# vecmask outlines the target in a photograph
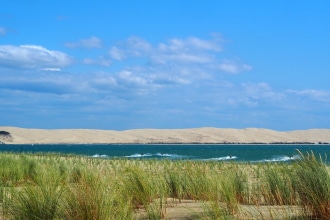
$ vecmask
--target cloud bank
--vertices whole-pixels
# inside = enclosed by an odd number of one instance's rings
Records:
[[[7,115],[7,122],[23,123],[29,115],[45,119],[51,117],[51,123],[56,127],[69,121],[73,126],[121,129],[155,127],[162,128],[215,126],[220,127],[232,126],[232,122],[244,127],[266,127],[274,115],[282,119],[309,117],[309,112],[316,109],[309,104],[316,101],[321,108],[330,108],[330,91],[307,88],[299,90],[290,88],[279,88],[267,82],[243,80],[242,76],[253,74],[253,64],[246,63],[242,58],[228,56],[223,39],[216,34],[207,39],[195,37],[173,38],[160,42],[151,42],[140,37],[133,36],[105,47],[103,41],[97,37],[92,37],[65,44],[70,54],[36,45],[0,45],[0,69],[2,73],[0,80],[0,101],[5,108],[0,109],[0,114]],[[80,48],[92,49],[99,48],[91,54],[88,49],[81,52]],[[273,128],[281,127],[281,120],[277,120]],[[40,122],[40,127],[48,127],[44,123]],[[310,121],[320,120],[310,116]],[[14,112],[17,118],[9,117]]]
[[[64,53],[59,51],[55,51],[49,50],[41,46],[35,45],[23,45],[19,46],[9,45],[0,45],[0,67],[19,68],[30,69],[53,68],[58,68],[65,67],[71,64],[73,60],[71,57]]]

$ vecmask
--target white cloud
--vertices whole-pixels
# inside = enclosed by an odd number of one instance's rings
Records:
[[[132,54],[135,56],[143,56],[144,54],[148,54],[152,49],[152,45],[145,40],[137,37],[131,37],[126,40],[127,46],[131,54]]]
[[[145,81],[140,81],[141,86],[144,83],[149,85],[160,86],[168,84],[190,84],[199,83],[204,80],[210,80],[218,77],[220,71],[235,74],[253,69],[250,65],[243,63],[239,58],[231,59],[223,59],[222,45],[223,41],[220,37],[215,35],[208,39],[203,39],[195,37],[181,38],[173,38],[161,43],[153,44],[139,37],[131,37],[112,46],[108,53],[113,62],[120,61],[123,65],[128,64],[124,68],[118,71],[128,71],[135,74],[129,77],[142,77]],[[95,60],[90,59],[86,59],[84,63],[96,64]],[[130,78],[126,77],[127,81]]]
[[[125,52],[117,47],[116,48],[115,46],[111,48],[109,52],[109,53],[111,57],[112,58],[116,60],[120,60],[119,61],[124,59],[126,57]]]
[[[95,73],[91,81],[90,80],[90,84],[94,89],[109,90],[109,88],[112,88],[118,86],[117,80],[112,76],[109,76],[109,74],[103,73]]]
[[[150,57],[152,61],[157,63],[164,64],[169,62],[174,63],[180,63],[201,64],[212,63],[215,61],[215,57],[214,52],[218,53],[222,51],[222,47],[220,43],[221,41],[217,38],[208,40],[204,40],[194,37],[188,37],[190,38],[182,39],[174,38],[165,43],[160,43],[155,49],[153,53]]]
[[[113,65],[117,72],[112,72],[105,68],[105,74],[100,74],[93,72],[86,74],[80,74],[84,76],[71,82],[84,88],[86,92],[107,94],[123,92],[128,96],[129,93],[134,95],[150,93],[156,91],[162,91],[170,87],[175,88],[184,87],[201,88],[207,85],[211,81],[217,87],[224,87],[218,83],[219,69],[223,72],[238,73],[242,71],[250,69],[251,67],[241,62],[238,58],[231,60],[224,60],[222,54],[218,55],[223,52],[220,38],[201,39],[196,37],[182,38],[174,38],[162,43],[153,44],[143,39],[136,37],[130,37],[124,41],[114,45],[110,49],[107,54],[96,57],[87,57],[81,60],[80,64],[95,65],[99,65],[107,67],[118,61],[122,63],[118,65]],[[5,66],[28,68],[32,68],[48,72],[47,77],[53,71],[55,76],[57,71],[61,71],[61,67],[71,64],[72,60],[69,56],[61,52],[48,50],[42,47],[34,45],[24,45],[16,47],[14,46],[0,47],[0,65]],[[251,94],[248,101],[252,101]],[[84,44],[81,40],[79,46]],[[76,77],[71,74],[67,73],[66,76],[70,75]]]
[[[232,60],[226,60],[224,61],[223,61],[219,64],[216,65],[216,69],[218,69],[222,71],[230,73],[235,74],[239,73],[243,71],[251,70],[252,68],[251,66],[240,62],[239,60],[235,60],[231,61]]]
[[[108,51],[111,59],[124,62],[126,60],[137,60],[137,65],[141,64],[140,66],[147,64],[161,69],[161,66],[187,66],[187,64],[193,73],[197,66],[203,66],[204,71],[213,71],[215,70],[235,74],[253,69],[250,65],[241,62],[239,58],[232,59],[219,60],[219,56],[222,52],[222,46],[223,40],[219,36],[215,35],[208,39],[203,39],[195,37],[181,38],[172,38],[165,42],[163,42],[153,45],[145,40],[138,37],[131,37],[126,40],[115,45]]]
[[[259,83],[243,83],[242,86],[244,90],[244,92],[247,96],[247,97],[251,98],[255,100],[274,101],[279,101],[285,98],[285,94],[280,92],[273,91],[273,90],[267,83],[261,82]]]
[[[41,46],[35,45],[23,45],[19,46],[9,45],[0,45],[0,66],[15,68],[41,69],[44,68],[58,68],[67,66],[72,63],[72,58],[66,54],[62,52],[49,50]]]
[[[102,43],[101,39],[100,39],[96,37],[92,37],[88,39],[83,39],[80,41],[82,46],[82,47],[91,48],[100,48],[102,47]]]
[[[6,35],[7,31],[5,28],[1,27],[0,28],[0,35]]]
[[[124,83],[126,83],[138,86],[144,86],[148,84],[148,80],[145,78],[139,75],[133,74],[132,72],[128,71],[123,71],[118,74],[119,78],[119,79],[123,80]]]
[[[104,75],[112,77],[106,77],[93,73],[86,75],[84,79],[75,80],[74,83],[86,86],[94,91],[110,89],[145,91],[150,91],[156,88],[165,88],[169,86],[202,86],[211,80],[216,84],[219,70],[232,73],[238,73],[241,71],[251,69],[248,65],[244,64],[238,59],[221,61],[216,55],[222,51],[221,41],[218,38],[204,39],[193,37],[181,39],[175,38],[169,40],[162,44],[152,44],[145,40],[137,37],[131,37],[124,41],[112,46],[106,55],[81,59],[81,63],[89,65],[101,65],[107,67],[116,61],[121,61],[125,65],[119,65],[124,67],[116,72],[109,72]],[[49,50],[43,47],[35,45],[24,45],[20,46],[4,45],[0,47],[0,66],[6,66],[14,68],[24,68],[40,70],[49,72],[56,72],[61,71],[61,68],[71,64],[73,58],[62,52]],[[124,62],[128,59],[127,66]],[[86,42],[80,40],[87,46]]]
[[[219,38],[215,38],[207,40],[203,40],[195,37],[191,37],[184,39],[173,38],[168,40],[166,43],[160,43],[156,46],[154,46],[150,43],[143,39],[136,37],[131,37],[113,47],[108,51],[112,59],[122,61],[125,59],[140,58],[144,58],[148,61],[158,64],[177,63],[192,63],[201,64],[210,63],[214,62],[214,53],[221,52],[222,49]]]
[[[62,70],[59,68],[42,68],[41,70],[45,71],[58,72]]]
[[[199,64],[208,63],[212,62],[213,58],[209,56],[204,54],[200,54],[184,53],[179,53],[175,54],[156,54],[150,57],[150,59],[154,62],[158,64],[165,64],[168,62],[188,63],[192,63]]]
[[[319,90],[311,89],[307,89],[303,90],[287,90],[287,92],[292,94],[292,93],[302,97],[307,97],[313,100],[315,100],[323,102],[329,102],[330,104],[330,92],[328,91]]]
[[[125,42],[120,42],[118,45],[114,46],[109,50],[109,54],[112,59],[116,60],[121,61],[128,58],[147,57],[149,57],[153,52],[153,50],[152,45],[145,40],[141,38],[135,37],[131,37],[124,41]]]
[[[72,42],[64,44],[68,47],[73,48],[83,47],[81,48],[101,48],[102,46],[102,40],[94,36],[91,37],[86,39],[82,39],[78,41],[80,42]]]
[[[204,40],[194,37],[188,37],[190,38],[182,39],[174,38],[169,40],[167,43],[160,43],[157,48],[161,51],[168,52],[173,52],[192,51],[196,50],[209,51],[220,51],[222,50],[219,39]]]
[[[227,62],[225,62],[219,65],[219,69],[223,71],[233,73],[237,73],[239,68],[236,64],[231,63]]]

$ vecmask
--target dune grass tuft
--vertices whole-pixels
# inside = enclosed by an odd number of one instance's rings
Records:
[[[62,197],[63,188],[61,184],[61,180],[57,173],[53,171],[40,170],[37,174],[35,181],[26,186],[19,187],[15,187],[11,188],[9,199],[6,205],[8,209],[8,213],[15,219],[27,219],[25,220],[34,219],[48,219],[46,220],[55,219],[58,217],[59,205],[61,201]]]
[[[192,200],[203,204],[203,214],[198,214],[200,219],[330,219],[330,179],[329,168],[321,157],[317,157],[312,153],[301,154],[301,158],[291,163],[268,163],[256,164],[192,161],[146,160],[110,160],[87,158],[77,156],[43,155],[0,153],[0,219],[70,219],[74,220],[83,219],[117,220],[138,219],[167,219],[168,209],[174,207],[183,201]]]
[[[293,179],[295,187],[295,189],[299,195],[302,205],[308,213],[311,212],[313,217],[319,219],[330,219],[330,176],[325,163],[323,162],[322,157],[316,157],[313,152],[304,154],[300,152],[301,158],[294,166],[295,174]]]

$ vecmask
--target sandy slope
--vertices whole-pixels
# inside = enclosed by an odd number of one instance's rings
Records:
[[[323,142],[330,143],[330,129],[317,129],[282,132],[272,130],[255,128],[239,129],[206,128],[184,129],[141,129],[121,131],[107,130],[72,129],[45,130],[43,129],[26,129],[14,127],[0,127],[0,131],[10,132],[10,136],[0,134],[0,141],[4,143],[13,144],[62,143],[266,143],[283,142],[287,143],[302,142],[310,142],[314,143]]]

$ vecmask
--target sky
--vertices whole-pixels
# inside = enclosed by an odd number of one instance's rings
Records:
[[[82,0],[78,1],[50,0],[0,0],[0,126],[14,126],[26,128],[58,129],[63,128],[101,129],[120,130],[149,128],[164,129],[209,127],[228,128],[263,128],[283,131],[330,127],[330,1],[272,0],[268,1],[224,0],[193,1],[183,0]]]

